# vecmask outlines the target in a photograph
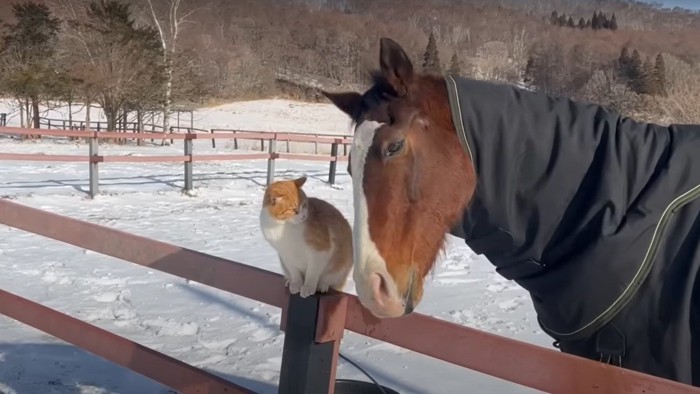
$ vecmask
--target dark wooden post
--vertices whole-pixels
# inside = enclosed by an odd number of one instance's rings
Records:
[[[334,390],[340,343],[343,335],[347,309],[347,298],[341,295],[315,295],[304,299],[297,295],[290,295],[288,307],[283,311],[282,328],[285,332],[279,387],[278,394],[300,394],[323,393],[333,394]]]
[[[338,141],[332,143],[331,150],[331,154],[332,160],[330,161],[329,170],[328,182],[332,185],[335,183],[337,163],[338,157]]]
[[[276,152],[276,135],[275,133],[268,143],[270,145],[268,150],[269,154],[267,166],[267,187],[274,181],[275,165],[275,160],[277,155]],[[261,141],[265,141],[262,138]]]
[[[89,194],[91,199],[94,199],[97,194],[99,194],[99,175],[98,162],[96,161],[96,157],[99,153],[97,133],[93,132],[89,140]]]
[[[192,160],[193,148],[193,142],[191,138],[192,136],[191,129],[188,129],[184,143],[184,155],[189,157],[185,159],[184,168],[184,188],[187,193],[193,190],[193,164]]]

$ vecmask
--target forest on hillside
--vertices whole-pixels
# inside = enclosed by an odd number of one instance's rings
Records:
[[[392,37],[404,47],[420,70],[439,73],[448,71],[469,77],[522,85],[551,94],[600,103],[644,121],[700,123],[700,14],[679,9],[669,10],[639,2],[620,0],[341,0],[18,0],[0,6],[0,94],[15,98],[28,124],[39,127],[39,104],[58,101],[82,105],[86,103],[103,108],[112,127],[125,115],[140,117],[147,111],[171,112],[175,108],[189,107],[227,100],[284,96],[312,100],[322,99],[314,85],[330,90],[361,89],[367,85],[367,71],[376,67],[379,37]],[[168,128],[168,117],[163,117],[163,127]]]

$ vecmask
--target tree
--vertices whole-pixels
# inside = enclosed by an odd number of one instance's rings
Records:
[[[575,26],[575,24],[573,18],[570,16],[568,19],[567,23],[567,27],[574,28]]]
[[[628,64],[627,76],[629,83],[630,88],[638,94],[643,88],[643,66],[640,53],[635,49],[632,54],[629,65]]]
[[[5,89],[19,99],[23,99],[26,107],[30,102],[34,128],[40,128],[40,122],[39,103],[42,96],[50,92],[52,84],[56,83],[54,62],[56,53],[55,49],[61,22],[58,18],[53,17],[47,5],[31,2],[12,4],[16,24],[9,26],[2,38],[2,84]]]
[[[579,20],[578,24],[578,28],[581,29],[585,29],[586,27],[586,22],[584,18],[582,16]]]
[[[523,81],[527,84],[533,84],[535,80],[535,60],[532,56],[528,58],[525,69],[523,75]]]
[[[169,127],[172,99],[174,68],[175,64],[174,60],[177,50],[177,42],[181,27],[187,20],[192,11],[187,12],[180,14],[181,0],[162,0],[165,6],[167,17],[159,17],[154,6],[154,0],[147,0],[152,20],[157,30],[161,45],[163,56],[163,62],[165,69],[165,89],[163,101],[163,129],[167,131]]]
[[[431,31],[428,42],[425,52],[423,56],[423,62],[422,67],[424,72],[433,73],[440,73],[441,68],[440,64],[439,55],[435,38],[433,32]]]
[[[601,11],[599,13],[599,27],[602,29],[609,29],[610,25],[610,23],[608,19],[606,14]]]
[[[612,17],[610,23],[610,29],[614,31],[616,31],[618,28],[617,20],[614,12],[612,15]]]
[[[642,67],[641,72],[640,78],[638,82],[638,94],[647,94],[651,95],[655,94],[655,84],[654,80],[655,76],[654,69],[654,65],[652,61],[650,56],[646,56],[645,60]]]
[[[558,24],[558,14],[556,10],[554,12],[553,10],[550,16],[550,24],[554,25]]]
[[[559,17],[557,24],[560,26],[565,26],[567,22],[567,15],[564,13],[562,13]]]
[[[593,30],[599,30],[601,27],[601,21],[599,20],[598,13],[596,10],[593,14],[591,22],[591,27],[592,25]]]
[[[667,96],[666,77],[666,71],[665,62],[663,57],[660,52],[655,59],[654,72],[654,89],[656,94],[663,96]]]
[[[80,33],[74,37],[80,41],[80,45],[73,47],[83,51],[76,56],[82,55],[84,61],[80,63],[82,76],[89,78],[91,73],[99,76],[90,81],[90,85],[99,92],[97,100],[105,113],[109,130],[116,130],[118,116],[125,108],[160,102],[163,96],[165,76],[163,60],[163,51],[156,29],[146,26],[138,26],[133,19],[130,5],[114,0],[95,0],[90,3],[84,18],[72,20],[71,25]]]
[[[462,66],[456,52],[454,52],[452,57],[450,61],[449,70],[448,68],[448,73],[452,75],[461,75],[462,70]]]
[[[622,48],[620,56],[618,60],[618,65],[617,69],[618,73],[618,77],[624,79],[628,79],[630,75],[630,67],[631,59],[628,52],[628,47],[626,46]]]

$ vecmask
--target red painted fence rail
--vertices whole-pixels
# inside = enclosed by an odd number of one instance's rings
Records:
[[[236,262],[91,223],[51,213],[0,198],[0,223],[19,229],[198,282],[280,308],[283,312],[281,327],[285,332],[285,350],[292,330],[301,325],[311,326],[317,345],[331,344],[333,355],[327,379],[334,380],[339,345],[345,329],[467,368],[522,385],[551,393],[655,393],[662,394],[700,393],[698,388],[573,356],[530,344],[502,337],[416,313],[397,319],[377,319],[362,307],[355,296],[339,293],[312,297],[318,304],[318,313],[312,322],[298,320],[288,309],[301,299],[296,296],[290,297],[283,285],[283,279],[280,275]],[[73,343],[108,360],[120,364],[184,393],[234,393],[250,391],[225,381],[86,323],[4,291],[0,291],[0,313]],[[279,393],[303,392],[294,389],[287,379],[285,359],[296,355],[284,353]],[[315,387],[315,392],[334,392],[330,383],[328,391]],[[80,327],[81,335],[75,336],[72,327]]]

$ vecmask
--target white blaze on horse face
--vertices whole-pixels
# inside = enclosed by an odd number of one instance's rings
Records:
[[[358,296],[362,304],[378,317],[396,317],[404,314],[404,301],[399,297],[397,287],[392,277],[388,272],[385,260],[380,254],[369,233],[369,216],[367,202],[363,185],[364,171],[367,155],[376,131],[383,124],[372,121],[364,121],[356,127],[353,138],[351,166],[352,172],[354,211],[353,242],[353,254],[354,262],[353,278]],[[382,279],[385,287],[384,293],[377,290],[381,288]]]

